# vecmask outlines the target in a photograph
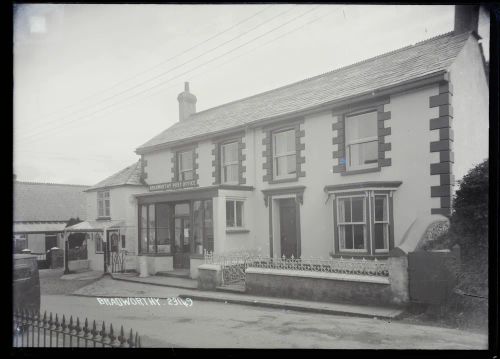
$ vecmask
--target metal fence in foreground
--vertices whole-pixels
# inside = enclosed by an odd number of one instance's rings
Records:
[[[137,348],[141,347],[141,339],[137,332],[134,333],[131,329],[127,336],[122,325],[118,336],[115,332],[111,323],[107,329],[103,321],[99,330],[95,320],[90,326],[86,317],[83,323],[77,316],[75,321],[71,315],[68,322],[64,314],[60,320],[57,313],[54,318],[52,312],[47,316],[46,311],[43,315],[23,310],[15,310],[13,317],[13,347],[98,347]]]

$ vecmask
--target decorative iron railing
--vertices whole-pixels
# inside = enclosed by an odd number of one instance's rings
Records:
[[[123,249],[115,252],[111,252],[111,269],[112,273],[121,273],[125,272],[125,268],[126,256],[128,255],[128,251]]]
[[[284,257],[278,258],[265,257],[251,252],[235,252],[218,255],[211,252],[205,252],[205,263],[210,264],[221,264],[223,284],[228,284],[245,280],[245,272],[247,268],[264,268],[284,270],[306,271],[344,274],[388,277],[389,274],[386,260],[359,258],[332,258],[328,259],[318,258],[288,258]]]
[[[72,315],[67,322],[65,316],[60,320],[57,313],[54,320],[52,312],[48,317],[46,311],[42,317],[40,313],[30,312],[23,310],[15,310],[13,317],[13,347],[117,347],[126,348],[141,347],[141,339],[137,332],[134,334],[132,330],[126,335],[122,325],[118,336],[114,331],[112,323],[107,330],[104,321],[99,331],[95,319],[90,326],[87,319],[82,323],[77,316],[75,322]]]

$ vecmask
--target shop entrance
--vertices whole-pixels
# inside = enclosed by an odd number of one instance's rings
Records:
[[[186,269],[190,267],[191,228],[190,203],[186,202],[187,203],[176,203],[174,206],[174,237],[173,260],[173,265],[174,269]]]

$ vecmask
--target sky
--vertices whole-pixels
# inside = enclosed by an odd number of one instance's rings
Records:
[[[197,96],[197,112],[317,75],[451,31],[453,27],[454,6],[390,5],[308,5],[280,4],[244,5],[22,4],[15,6],[14,19],[14,173],[18,180],[27,181],[92,185],[137,161],[136,148],[178,121],[177,95],[182,92],[186,81],[190,82],[190,91]],[[484,38],[485,58],[489,58],[489,17],[484,13],[480,13],[479,34]]]

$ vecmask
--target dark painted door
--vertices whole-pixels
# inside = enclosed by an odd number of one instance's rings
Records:
[[[173,264],[174,268],[190,268],[190,250],[191,232],[190,217],[186,216],[181,217],[176,217],[174,223],[174,247]]]
[[[280,201],[280,226],[281,248],[281,256],[285,255],[284,256],[288,258],[293,255],[296,259],[299,255],[298,250],[297,223],[296,203],[294,199],[284,199]]]

